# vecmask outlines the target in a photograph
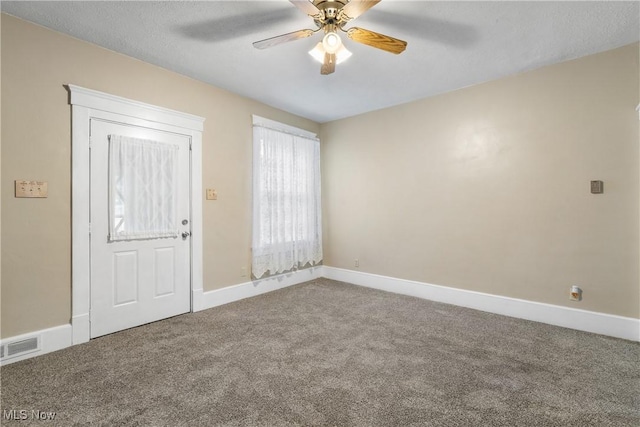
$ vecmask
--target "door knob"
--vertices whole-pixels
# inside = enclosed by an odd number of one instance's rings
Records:
[[[189,232],[183,232],[182,235],[182,239],[184,240],[188,239],[186,238],[188,237],[192,234]]]

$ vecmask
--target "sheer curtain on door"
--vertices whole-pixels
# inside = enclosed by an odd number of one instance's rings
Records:
[[[266,273],[275,274],[309,265],[313,265],[322,261],[322,243],[320,181],[320,140],[299,129],[299,134],[294,133],[297,129],[274,129],[274,123],[255,116],[253,132],[253,219],[252,272],[255,277],[260,278]]]
[[[174,238],[178,236],[177,206],[178,146],[154,141],[117,135],[109,135],[109,240],[114,241],[159,238]]]

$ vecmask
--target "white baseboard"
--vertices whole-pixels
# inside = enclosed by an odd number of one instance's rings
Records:
[[[326,278],[362,286],[470,308],[502,315],[529,320],[599,334],[635,341],[640,341],[640,319],[630,318],[548,304],[442,286],[332,267],[324,266],[322,275]]]
[[[4,357],[0,362],[1,366],[48,353],[68,347],[72,345],[72,328],[70,324],[49,328],[17,336],[7,338],[0,340],[0,345],[7,345],[16,342],[36,337],[40,338],[38,348],[27,353]]]
[[[319,266],[206,292],[199,290],[193,292],[193,311],[200,311],[298,284],[323,277],[352,284],[475,309],[488,312],[599,334],[640,342],[640,319],[630,318],[530,301],[401,279],[326,266]],[[83,342],[88,329],[88,316],[75,316],[72,324],[58,326],[0,340],[0,346],[39,336],[39,345],[37,349],[24,354],[3,358],[0,362],[1,366],[58,350]]]
[[[308,281],[323,277],[323,266],[317,266],[278,275],[223,288],[205,292],[201,294],[201,301],[195,302],[196,295],[194,293],[194,311],[198,311],[219,306],[236,301],[302,283]]]

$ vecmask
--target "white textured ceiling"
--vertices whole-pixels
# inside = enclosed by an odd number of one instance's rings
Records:
[[[338,66],[335,73],[327,76],[320,75],[320,65],[306,53],[320,40],[320,34],[264,50],[255,49],[251,42],[296,30],[315,27],[311,19],[285,0],[274,1],[138,2],[1,2],[2,11],[107,48],[177,72],[319,122],[325,122],[407,102],[566,60],[626,45],[640,40],[640,2],[453,2],[384,0],[351,24],[408,41],[407,51],[398,56],[344,39],[353,56]]]

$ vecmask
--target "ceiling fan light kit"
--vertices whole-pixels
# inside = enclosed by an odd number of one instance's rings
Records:
[[[328,53],[324,47],[322,42],[318,42],[314,48],[308,52],[309,54],[320,63],[324,63],[325,54]],[[343,62],[353,54],[342,44],[335,53],[336,59],[335,61],[337,65]]]
[[[342,45],[342,41],[336,32],[332,31],[329,32],[323,37],[322,44],[326,52],[334,54],[337,52]]]
[[[255,48],[264,49],[283,43],[308,37],[321,30],[325,33],[323,39],[308,53],[322,64],[321,75],[332,74],[335,70],[335,65],[341,63],[352,55],[346,48],[337,32],[339,30],[345,32],[348,38],[356,42],[397,54],[403,52],[408,44],[404,41],[357,27],[345,29],[343,27],[381,1],[379,0],[288,0],[294,5],[312,18],[319,29],[315,30],[305,29],[258,41],[253,43]]]

